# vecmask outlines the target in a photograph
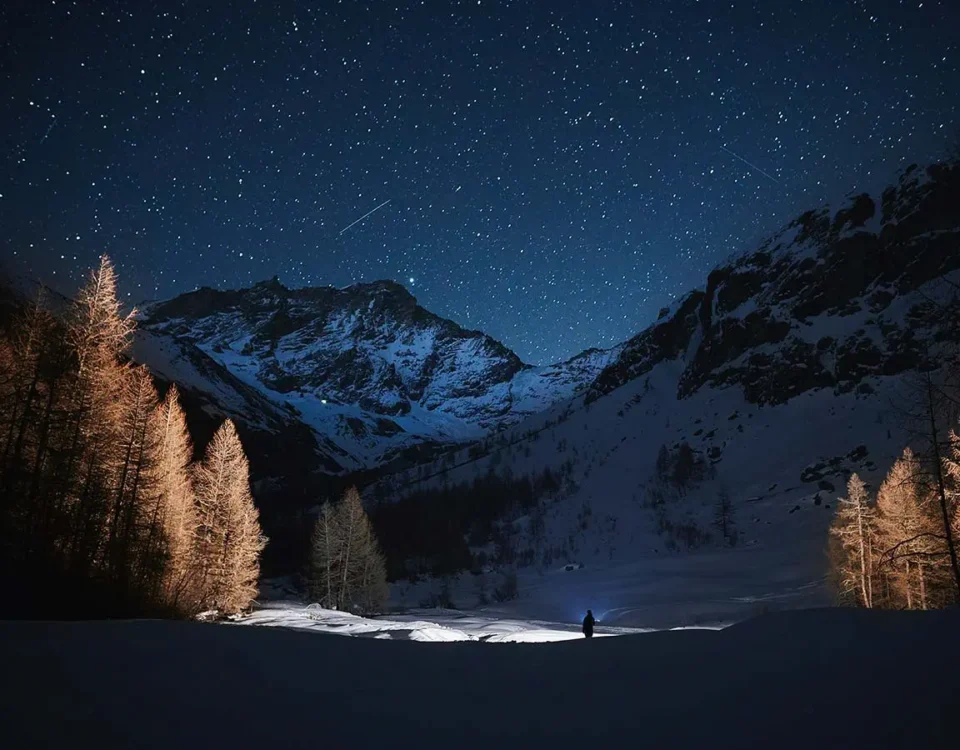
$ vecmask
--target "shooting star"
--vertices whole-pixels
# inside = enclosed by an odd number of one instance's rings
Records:
[[[341,235],[355,225],[362,221],[369,216],[384,206],[391,202],[392,199],[388,199],[388,200],[384,202],[365,214],[355,221],[347,226],[338,233]]]
[[[721,145],[721,149],[742,162],[746,164],[754,170],[758,172],[777,184],[779,184],[779,180],[778,180],[766,172],[730,150],[724,146]]]
[[[38,145],[43,143],[45,141],[56,124],[57,120],[54,116],[53,122],[49,126],[47,130],[41,139]]]

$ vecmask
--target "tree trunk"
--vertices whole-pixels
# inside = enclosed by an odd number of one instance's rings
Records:
[[[343,569],[341,584],[341,589],[339,593],[339,602],[338,609],[343,610],[346,599],[348,580],[348,572],[351,553],[351,549],[353,542],[353,525],[352,520],[349,528],[345,534],[344,550]]]
[[[906,569],[905,576],[905,591],[907,599],[907,610],[913,610],[912,592],[911,579],[910,573],[911,569],[909,558],[905,562]]]
[[[933,455],[939,502],[944,530],[944,534],[948,550],[955,587],[955,601],[960,602],[960,564],[958,560],[949,515],[940,449],[933,396],[933,386],[928,374],[927,379],[928,411],[933,451]]]
[[[332,589],[332,572],[330,526],[330,517],[331,509],[327,505],[326,511],[323,515],[325,528],[325,574],[327,594],[325,603],[327,607],[331,607],[333,602]]]
[[[858,501],[857,506],[858,540],[860,563],[860,576],[861,592],[865,608],[871,608],[871,598],[868,591],[867,578],[867,564],[866,543],[863,522],[862,503]]]
[[[112,522],[109,535],[108,546],[113,574],[118,581],[123,575],[121,568],[126,565],[127,550],[123,549],[126,543],[127,530],[125,526],[128,515],[126,511],[126,505],[129,500],[126,496],[126,489],[127,479],[131,466],[136,439],[137,426],[136,422],[138,414],[134,414],[134,423],[125,448],[121,471],[116,492]],[[141,406],[137,403],[133,408],[136,413]]]
[[[32,373],[25,400],[23,394],[23,384],[20,378],[19,367],[17,377],[18,384],[15,388],[14,402],[11,410],[9,430],[4,443],[3,464],[5,475],[5,484],[8,495],[10,489],[9,478],[5,473],[10,471],[11,463],[16,466],[22,453],[25,435],[29,427],[34,399],[40,395],[39,387],[42,378],[43,364],[43,344],[39,341],[44,338],[44,327],[41,321],[44,294],[41,288],[30,319],[25,322],[27,340],[25,344],[21,364],[32,361]],[[10,462],[10,450],[15,444],[14,457]]]
[[[64,489],[65,494],[69,492],[69,484],[73,475],[75,466],[78,460],[80,449],[81,429],[84,419],[84,415],[88,410],[86,393],[82,393],[80,402],[77,407],[74,418],[75,422],[73,426],[73,435],[70,441],[70,446],[67,452],[67,462],[64,477],[65,484]]]
[[[927,610],[926,591],[925,584],[924,567],[922,563],[918,563],[917,568],[918,568],[921,609]]]
[[[35,550],[39,540],[45,545],[45,551],[53,548],[51,520],[54,510],[51,506],[52,502],[52,491],[40,492],[52,426],[54,404],[55,406],[60,378],[54,378],[49,385],[46,404],[42,420],[26,504],[29,509],[37,508],[32,513],[32,538],[28,543],[28,558],[31,550]]]
[[[133,478],[125,513],[123,545],[124,555],[124,569],[122,575],[124,586],[130,586],[132,580],[130,566],[137,557],[138,553],[146,557],[140,561],[143,567],[149,567],[159,560],[144,545],[144,540],[138,539],[137,518],[138,498],[142,471],[144,462],[147,458],[144,451],[145,440],[146,416],[141,423],[141,428]]]
[[[31,425],[34,401],[39,394],[40,366],[38,362],[23,408],[22,415],[16,419],[19,424],[15,431],[12,423],[11,426],[11,439],[14,431],[16,432],[16,438],[12,439],[13,447],[12,457],[4,455],[4,475],[5,496],[10,499],[14,494],[22,466],[23,452],[27,433]],[[10,444],[8,444],[5,452],[9,452]]]

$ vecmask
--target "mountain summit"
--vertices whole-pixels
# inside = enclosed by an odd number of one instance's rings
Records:
[[[472,442],[583,394],[586,406],[669,361],[681,368],[672,397],[685,400],[704,387],[738,386],[749,404],[778,404],[815,389],[867,394],[876,386],[870,379],[915,369],[927,344],[948,334],[936,320],[941,311],[918,291],[960,267],[956,241],[960,198],[960,166],[942,163],[925,169],[910,166],[879,198],[856,194],[838,211],[825,207],[804,213],[759,246],[711,272],[704,283],[663,310],[658,321],[622,345],[609,350],[589,350],[562,364],[530,367],[499,341],[427,311],[405,287],[388,279],[349,286],[288,289],[275,278],[241,290],[200,289],[144,308],[134,354],[160,375],[196,392],[208,412],[223,414],[267,434],[290,422],[307,426],[316,438],[320,464],[326,472],[341,473],[372,468],[404,456],[420,462],[436,447]]]
[[[527,366],[507,347],[482,332],[470,331],[421,307],[406,288],[392,281],[379,281],[340,288],[325,287],[290,290],[274,278],[244,290],[224,291],[204,288],[149,307],[143,312],[136,348],[137,356],[170,379],[184,379],[175,362],[155,356],[158,350],[181,349],[179,359],[209,358],[275,406],[302,420],[320,435],[331,458],[344,470],[370,468],[416,446],[476,440],[491,430],[513,424],[585,389],[614,355],[615,351],[590,351],[562,364],[546,367]],[[221,410],[245,422],[253,417],[239,405],[219,404]]]
[[[711,271],[703,287],[692,291],[662,312],[659,321],[626,343],[618,358],[603,371],[589,391],[588,403],[646,373],[659,362],[678,359],[684,363],[676,395],[683,399],[705,386],[739,385],[749,403],[779,404],[811,389],[830,388],[841,394],[856,389],[868,393],[870,376],[892,376],[916,367],[929,343],[950,333],[942,328],[944,311],[921,288],[960,269],[960,165],[939,164],[924,170],[913,165],[877,200],[866,194],[852,196],[848,204],[835,212],[826,207],[804,213],[751,252]]]

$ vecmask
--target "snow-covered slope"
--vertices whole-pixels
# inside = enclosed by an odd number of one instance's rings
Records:
[[[957,268],[957,166],[936,165],[926,170],[911,168],[877,200],[860,194],[838,211],[823,208],[805,213],[756,249],[711,272],[705,284],[664,309],[658,322],[612,350],[590,350],[562,364],[531,368],[499,342],[430,313],[402,286],[388,281],[335,288],[287,289],[275,280],[237,291],[200,290],[144,308],[136,356],[155,369],[208,393],[211,408],[259,430],[278,414],[311,427],[326,471],[349,472],[383,465],[398,457],[420,462],[437,448],[471,442],[559,405],[590,404],[670,360],[682,363],[674,391],[682,399],[705,387],[736,386],[751,404],[778,404],[814,389],[869,392],[873,376],[892,376],[915,368],[926,345],[915,329],[929,329],[939,310],[915,296],[923,285],[949,274]]]
[[[185,404],[195,441],[202,444],[226,416],[236,420],[258,476],[303,475],[318,469],[330,473],[341,472],[350,458],[334,443],[303,424],[294,410],[269,398],[259,390],[237,377],[226,367],[191,344],[159,332],[140,327],[133,337],[132,356],[136,361],[148,364],[155,378],[162,383],[176,383]]]
[[[944,313],[937,305],[951,289],[935,282],[960,269],[960,166],[937,165],[924,172],[913,166],[877,201],[862,194],[834,213],[827,207],[803,214],[753,251],[710,273],[704,287],[691,292],[662,313],[660,321],[626,343],[618,359],[599,376],[588,397],[589,402],[644,374],[659,361],[682,358],[685,365],[676,395],[683,398],[705,385],[738,384],[752,403],[781,403],[810,389],[826,387],[841,393],[858,387],[863,379],[874,375],[892,375],[912,369],[919,362],[924,345],[918,329],[929,330]],[[931,281],[935,284],[918,297],[918,290]]]
[[[346,470],[369,468],[422,443],[467,443],[540,411],[585,389],[619,351],[590,350],[561,365],[530,367],[502,344],[479,332],[468,331],[423,309],[403,286],[385,281],[348,287],[288,290],[275,280],[243,290],[223,292],[205,288],[144,309],[136,354],[142,361],[201,386],[193,363],[203,355],[277,408],[295,416],[315,430],[328,455]],[[232,396],[218,399],[224,412],[243,421],[262,419],[260,414]],[[175,362],[159,350],[179,350]],[[221,391],[221,382],[214,382],[210,390]]]
[[[804,214],[759,248],[712,272],[703,288],[690,292],[663,313],[657,323],[625,344],[616,360],[604,369],[588,391],[419,473],[393,476],[378,498],[465,483],[492,473],[518,478],[550,470],[561,485],[529,512],[504,525],[502,536],[514,559],[530,562],[542,575],[531,574],[521,597],[537,603],[539,616],[558,617],[563,606],[619,610],[624,618],[655,600],[674,612],[668,621],[748,609],[781,592],[795,592],[795,604],[813,603],[825,569],[826,529],[849,473],[857,471],[875,486],[909,440],[895,405],[904,397],[904,382],[923,360],[960,339],[955,283],[960,275],[960,166],[912,169],[876,203],[864,195],[832,214],[827,208]],[[728,548],[713,523],[721,491],[732,495],[737,546]],[[569,561],[586,563],[584,569],[555,575]],[[672,560],[680,552],[693,555],[672,574]],[[667,579],[679,585],[673,593],[661,590]],[[649,624],[632,614],[622,624]],[[684,473],[676,468],[682,460],[693,461]],[[661,447],[667,456],[658,472]]]

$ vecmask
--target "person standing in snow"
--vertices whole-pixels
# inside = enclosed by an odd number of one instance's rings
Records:
[[[591,610],[588,610],[586,615],[583,620],[582,629],[584,636],[589,639],[593,636],[595,621]]]

